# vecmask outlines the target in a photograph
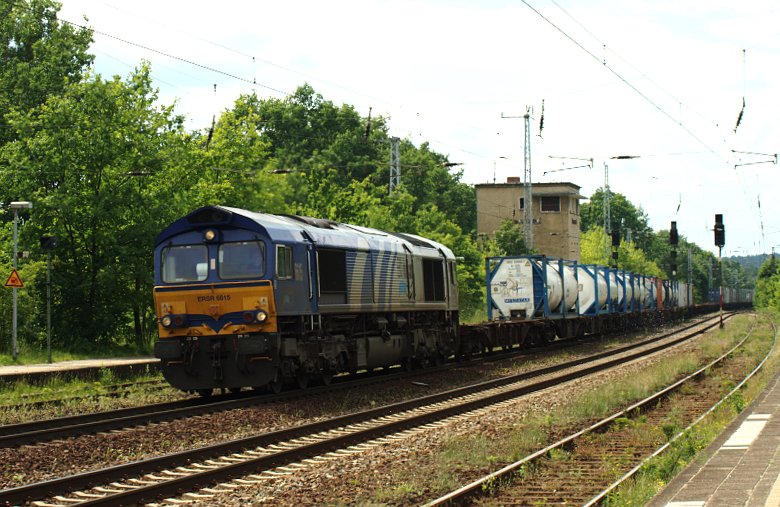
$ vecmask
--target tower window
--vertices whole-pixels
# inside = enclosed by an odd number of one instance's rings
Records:
[[[541,196],[541,212],[560,212],[560,196]]]

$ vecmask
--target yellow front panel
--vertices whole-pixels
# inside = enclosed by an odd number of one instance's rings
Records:
[[[271,282],[259,285],[254,281],[250,282],[223,283],[215,285],[192,285],[155,287],[154,294],[160,338],[187,336],[237,334],[260,332],[277,332],[276,312]],[[256,312],[263,309],[268,315],[268,319],[261,323],[253,322],[247,323],[240,319],[232,319],[233,322],[220,322],[226,315],[247,312]],[[164,328],[159,321],[164,315],[187,315],[189,323],[183,327]]]

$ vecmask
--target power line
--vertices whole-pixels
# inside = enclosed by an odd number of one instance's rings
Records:
[[[661,113],[679,126],[694,139],[723,162],[728,164],[727,160],[697,136],[680,121],[676,119],[660,106],[620,74],[603,60],[586,48],[572,36],[554,23],[525,0],[521,0],[525,5],[551,26],[592,58],[601,64],[616,77]]]
[[[592,58],[600,63],[605,68],[621,81],[665,116],[675,123],[700,144],[724,163],[730,166],[730,162],[717,152],[701,139],[692,132],[681,120],[677,120],[664,109],[630,82],[607,63],[605,59],[600,59],[572,36],[554,23],[539,11],[529,4],[527,0],[520,0],[524,4],[556,30],[573,43]],[[755,217],[756,211],[748,195],[739,173],[734,166],[734,173],[745,197],[748,205]],[[578,22],[577,23],[598,41],[599,39]]]
[[[85,30],[90,30],[94,33],[110,38],[114,39],[123,43],[133,46],[200,68],[243,82],[261,87],[273,91],[282,95],[288,95],[288,93],[273,87],[247,79],[225,71],[203,64],[163,51],[107,33],[87,27],[83,25],[60,18],[60,21]]]
[[[549,0],[568,17],[596,41],[603,46],[605,51],[610,51],[616,57],[638,73],[642,77],[676,102],[681,106],[694,113],[708,122],[718,127],[718,123],[707,117],[685,104],[673,94],[641,71],[638,67],[634,65],[615,51],[575,18],[555,0]]]

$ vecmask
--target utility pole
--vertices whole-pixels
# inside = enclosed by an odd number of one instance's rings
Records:
[[[390,137],[390,169],[389,192],[391,195],[394,190],[400,183],[400,139],[397,137]]]
[[[46,326],[47,346],[47,351],[48,363],[52,363],[51,342],[51,256],[52,250],[58,245],[58,238],[54,236],[41,236],[40,241],[41,248],[47,252],[47,279],[46,283],[47,291],[47,322]]]
[[[676,225],[676,221],[671,221],[669,239],[670,247],[671,273],[672,279],[671,281],[673,288],[677,288],[676,294],[679,299],[679,287],[677,283],[677,248],[679,241],[679,237]]]
[[[609,257],[609,238],[611,235],[611,222],[610,199],[610,194],[608,172],[608,166],[606,162],[604,164],[604,180],[603,205],[603,213],[605,238],[604,245],[604,255],[607,260]]]
[[[714,242],[718,249],[718,259],[720,270],[719,298],[720,316],[720,322],[719,327],[723,329],[723,276],[722,253],[722,248],[725,244],[725,228],[723,222],[723,214],[715,214],[714,238]]]
[[[688,295],[687,293],[688,299],[688,306],[692,306],[693,291],[692,280],[692,248],[690,245],[688,248]]]
[[[534,251],[533,222],[533,198],[531,174],[531,155],[530,132],[530,107],[527,107],[524,117],[525,129],[524,156],[524,189],[525,193],[524,220],[524,232],[526,232],[526,245],[530,251]]]
[[[32,203],[28,201],[16,201],[9,204],[14,213],[13,224],[13,269],[15,273],[17,269],[18,250],[17,246],[18,226],[18,216],[19,210],[32,208]],[[12,297],[12,357],[14,361],[17,359],[18,353],[17,328],[17,288],[15,285],[12,289],[13,292]]]
[[[532,110],[531,106],[527,106],[525,115],[521,116],[524,120],[524,195],[523,218],[523,227],[524,241],[528,249],[532,251],[534,247],[533,232],[533,193],[532,188],[531,165],[530,118]],[[500,118],[522,118],[518,116],[507,116],[502,113]]]

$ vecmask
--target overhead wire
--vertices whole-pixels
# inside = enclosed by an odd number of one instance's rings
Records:
[[[555,0],[549,0],[559,9],[576,24],[595,40],[603,46],[604,52],[608,51],[636,72],[643,78],[672,99],[680,106],[680,108],[684,107],[712,125],[718,127],[717,122],[711,119],[684,103],[671,92],[652,79],[640,69],[618,53],[604,42],[584,25],[580,22]],[[603,61],[606,62],[606,54]]]
[[[662,107],[640,90],[626,78],[588,49],[571,35],[565,31],[525,0],[519,0],[557,31],[573,43],[592,58],[598,62],[611,73],[657,110],[680,127],[690,136],[714,155],[725,163],[729,163],[727,160],[690,130],[681,120],[677,120]]]
[[[706,143],[684,124],[681,119],[677,120],[662,107],[640,90],[626,78],[606,62],[606,58],[601,59],[572,36],[531,5],[527,0],[520,1],[566,38],[599,63],[622,82],[669,119],[675,123],[700,144],[724,163],[730,165],[729,161]],[[752,201],[748,195],[744,184],[739,174],[734,166],[734,173],[745,197],[748,206],[755,216],[757,211],[753,208]],[[601,42],[596,36],[580,23],[573,18],[570,14],[557,4],[555,0],[550,0],[569,17],[573,20],[597,41]],[[658,87],[653,81],[640,72],[643,77]],[[602,43],[602,46],[606,52],[606,44]],[[743,111],[744,109],[744,96],[743,98]],[[743,114],[740,113],[740,120]]]
[[[77,23],[58,17],[60,21],[79,28],[91,30],[95,34],[107,37],[132,46],[136,47],[206,70],[249,84],[270,90],[286,97],[289,93],[274,87],[258,82],[254,78],[250,80],[229,72],[182,57],[169,52],[153,48],[147,45],[143,44]],[[263,59],[258,58],[220,44],[199,38],[204,41],[245,56],[251,57],[253,62],[258,61],[274,67],[322,82],[364,97],[371,98],[389,104],[390,102],[354,90],[304,73],[299,72]],[[480,158],[488,158],[487,156],[431,138],[425,138],[431,141]],[[410,134],[417,133],[409,130]]]
[[[92,32],[150,52],[176,60],[218,74],[246,83],[261,87],[283,95],[288,95],[288,93],[268,85],[244,78],[236,75],[232,73],[185,58],[132,41],[92,28],[60,18],[57,18],[63,22],[76,27],[87,30],[91,30]]]

